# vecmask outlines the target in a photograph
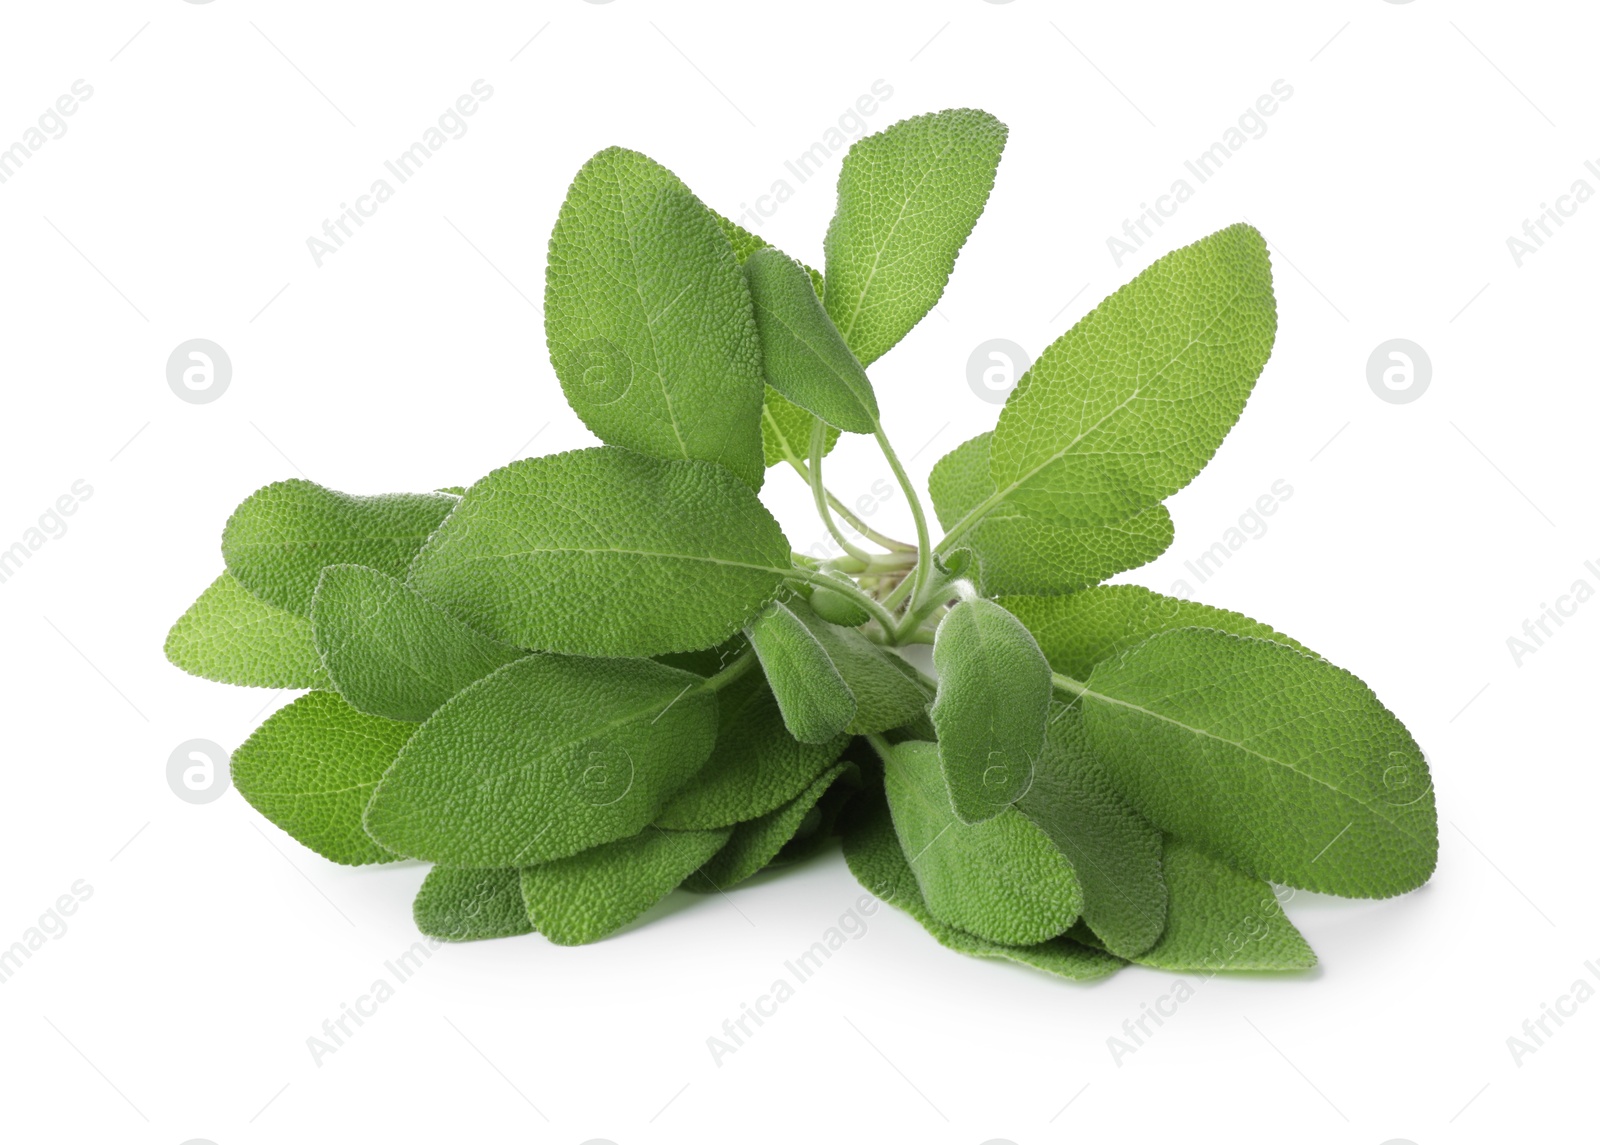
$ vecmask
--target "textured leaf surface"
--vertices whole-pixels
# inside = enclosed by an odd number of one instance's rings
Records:
[[[891,348],[925,316],[941,296],[956,260],[989,196],[1008,129],[990,114],[972,109],[955,109],[905,120],[855,143],[844,159],[839,179],[837,208],[825,240],[825,301],[827,312],[860,362],[867,366]]]
[[[856,703],[856,716],[846,730],[854,734],[866,734],[885,731],[911,722],[924,715],[928,699],[922,689],[898,664],[904,664],[855,629],[841,627],[820,619],[805,601],[791,600],[788,606],[818,639],[847,685]]]
[[[1114,784],[1143,815],[1163,831],[1207,850],[1248,874],[1302,888],[1353,897],[1387,897],[1419,887],[1430,876],[1437,860],[1437,822],[1427,764],[1408,732],[1359,679],[1326,661],[1274,642],[1199,627],[1162,632],[1094,669],[1082,700],[1090,742]]]
[[[1234,870],[1194,847],[1169,839],[1162,859],[1171,902],[1165,929],[1156,944],[1132,960],[1141,964],[1173,971],[1300,970],[1316,965],[1316,955],[1284,913],[1272,885]]]
[[[429,871],[413,902],[413,917],[422,934],[450,941],[464,941],[524,935],[533,931],[521,892],[521,872],[515,868],[495,869],[452,868],[436,866]]]
[[[261,814],[310,849],[340,864],[355,865],[395,860],[400,857],[372,840],[363,829],[363,811],[374,788],[414,731],[416,726],[359,713],[333,692],[312,691],[271,715],[232,756],[232,780],[242,796]]]
[[[505,666],[457,694],[422,724],[374,793],[365,822],[372,835],[396,852],[461,867],[512,867],[551,860],[639,832],[699,769],[711,751],[716,727],[716,698],[698,689],[700,677],[647,660],[604,660],[537,654]]]
[[[1067,594],[1156,559],[1173,540],[1173,522],[1164,504],[1152,505],[1121,521],[1068,528],[1009,503],[993,507],[981,521],[961,534],[958,546],[970,549],[979,561],[978,585],[987,596],[1011,593]],[[987,432],[967,441],[940,459],[929,475],[929,490],[940,524],[948,530],[997,490],[989,471],[989,445],[993,434]]]
[[[564,858],[526,868],[521,872],[521,895],[534,928],[557,945],[574,945],[594,942],[616,932],[663,898],[717,851],[728,838],[729,829],[678,832],[649,827],[640,833]]]
[[[1272,349],[1276,321],[1267,248],[1258,232],[1241,223],[1163,257],[1105,301],[1047,349],[1021,379],[1003,409],[990,444],[990,470],[997,490],[963,519],[969,525],[1005,505],[1067,527],[1117,522],[1181,489],[1206,464],[1237,419]]]
[[[706,861],[697,874],[685,881],[685,889],[706,893],[731,887],[754,875],[768,865],[797,833],[830,786],[853,764],[846,762],[837,764],[817,777],[793,800],[757,819],[736,825],[725,845]]]
[[[849,736],[841,736],[822,744],[800,744],[787,731],[774,696],[760,674],[752,672],[731,683],[718,694],[718,728],[716,744],[702,771],[665,806],[654,822],[661,827],[682,830],[720,827],[757,818],[793,799],[843,751]]]
[[[1043,743],[1052,695],[1051,668],[1026,628],[1001,606],[982,597],[958,602],[939,623],[933,655],[939,686],[929,714],[937,734],[939,759],[956,816],[968,824],[989,819],[1014,802],[1027,789]]]
[[[809,454],[809,441],[815,415],[785,398],[769,385],[763,409],[762,432],[765,463],[769,467],[782,463],[807,462]],[[837,442],[840,432],[836,427],[826,426],[824,456],[829,453]]]
[[[759,345],[747,290],[727,235],[716,217],[670,171],[637,152],[612,147],[594,156],[579,172],[562,207],[550,244],[545,297],[546,334],[553,365],[571,407],[603,441],[660,457],[698,459],[721,464],[757,489],[764,474],[759,426],[763,393]]]
[[[857,703],[829,655],[812,631],[781,601],[773,601],[748,628],[749,637],[783,716],[788,733],[804,744],[824,743],[838,736],[854,720]]]
[[[750,254],[743,264],[761,342],[764,374],[768,384],[791,401],[840,429],[867,435],[875,431],[878,420],[878,408],[870,380],[828,316],[804,266],[770,246]]]
[[[525,651],[478,633],[394,578],[375,570],[349,564],[324,569],[314,598],[311,622],[320,656],[341,695],[358,710],[391,719],[420,722],[461,689],[503,665],[526,655]]]
[[[1040,597],[1006,596],[1001,602],[1030,629],[1053,668],[1062,674],[1084,681],[1096,664],[1130,648],[1155,633],[1185,627],[1211,628],[1239,636],[1271,640],[1310,653],[1302,644],[1264,624],[1236,612],[1165,595],[1134,585],[1101,585],[1065,596]]]
[[[803,462],[807,459],[813,415],[787,399],[769,385],[765,387],[761,429],[764,461],[767,468],[790,460]],[[717,213],[717,220],[729,239],[737,259],[742,265],[749,255],[770,245],[763,239]],[[822,275],[808,266],[806,270],[819,299],[823,291]],[[824,454],[831,451],[839,436],[839,430],[830,426],[827,431]]]
[[[709,647],[735,632],[771,598],[792,566],[789,545],[779,526],[750,489],[720,467],[699,461],[665,461],[620,449],[601,447],[518,461],[473,484],[450,519],[418,557],[411,574],[411,585],[478,629],[520,646],[595,656],[639,656]]]
[[[230,573],[221,574],[171,628],[163,650],[171,663],[194,675],[229,684],[283,689],[328,687],[330,683],[317,654],[307,618],[269,604],[244,588]]]
[[[885,760],[885,788],[896,831],[929,909],[940,920],[995,943],[1026,946],[1060,935],[1076,920],[1082,907],[1082,891],[1070,862],[1039,827],[1012,806],[980,824],[964,824],[955,816],[941,773],[935,744],[911,740],[891,747]]]
[[[320,570],[331,564],[356,563],[400,577],[430,534],[457,504],[457,497],[442,493],[351,496],[296,478],[266,486],[242,502],[225,526],[222,546],[228,569],[245,588],[269,603],[307,616]]]
[[[1125,965],[1121,959],[1063,937],[1023,946],[993,943],[938,920],[928,908],[894,830],[887,808],[878,806],[860,816],[844,832],[844,855],[851,872],[868,892],[912,916],[944,947],[969,955],[1021,963],[1066,979],[1087,981],[1105,977]]]
[[[1083,919],[1110,952],[1129,959],[1148,950],[1162,933],[1167,911],[1167,893],[1162,874],[1162,840],[1160,832],[1145,820],[1119,795],[1091,752],[1081,712],[1058,703],[1053,708],[1045,748],[1036,769],[1031,787],[1018,803],[1019,810],[1037,824],[1068,857],[1083,888]]]

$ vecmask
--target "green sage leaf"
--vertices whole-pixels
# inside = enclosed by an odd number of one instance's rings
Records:
[[[1028,787],[1043,744],[1052,696],[1051,668],[1027,629],[998,603],[976,597],[955,604],[938,625],[933,654],[939,685],[929,714],[937,734],[939,760],[956,816],[968,824],[985,821],[1012,804]]]
[[[1008,129],[989,113],[971,109],[955,109],[908,119],[854,143],[844,159],[838,183],[838,204],[825,239],[825,305],[829,315],[860,363],[867,366],[888,351],[926,315],[943,293],[957,256],[988,200]]]
[[[460,867],[518,867],[562,857],[639,832],[697,772],[711,751],[716,729],[716,703],[699,676],[647,660],[605,660],[536,653],[502,668],[458,693],[420,726],[373,793],[365,821],[371,835],[395,852]]]
[[[1352,897],[1386,897],[1412,890],[1427,880],[1437,861],[1437,822],[1427,764],[1405,728],[1355,676],[1317,657],[1275,642],[1200,628],[1182,628],[1159,633],[1093,669],[1081,700],[1091,745],[1118,790],[1155,826],[1217,856],[1247,874],[1301,888]]]
[[[716,217],[672,173],[644,155],[619,147],[598,152],[579,172],[562,207],[550,243],[544,310],[551,361],[570,405],[601,440],[662,458],[695,459],[719,463],[757,489],[764,475],[759,432],[763,391],[760,350],[746,286],[728,239]]]
[[[412,586],[475,628],[518,646],[593,656],[641,656],[703,648],[720,642],[744,625],[774,594],[792,567],[789,545],[776,521],[749,488],[721,467],[698,461],[665,461],[609,446],[517,461],[478,481],[416,560],[411,572]]]

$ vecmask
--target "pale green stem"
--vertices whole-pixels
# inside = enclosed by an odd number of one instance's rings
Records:
[[[1054,688],[1065,693],[1072,698],[1077,698],[1089,692],[1088,686],[1084,683],[1070,677],[1057,673],[1052,672],[1052,683]]]
[[[872,555],[849,541],[838,527],[828,506],[827,494],[822,481],[822,458],[826,440],[827,425],[819,418],[813,418],[813,427],[810,442],[809,475],[816,510],[834,539],[848,555],[862,562],[869,562]]]
[[[919,602],[922,589],[928,577],[931,561],[931,548],[928,527],[920,499],[881,426],[875,424],[875,437],[899,484],[912,512],[917,534],[917,563],[911,575],[886,598],[885,604],[891,608],[907,597],[914,603]]]
[[[729,664],[697,686],[697,691],[714,693],[729,685],[747,672],[757,662],[753,649],[747,648]]]

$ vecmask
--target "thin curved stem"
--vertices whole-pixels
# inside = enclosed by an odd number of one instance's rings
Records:
[[[887,536],[869,526],[836,496],[825,489],[825,495],[831,508],[865,538],[892,551],[911,553],[916,552],[916,546]],[[812,482],[805,460],[795,455],[789,447],[787,440],[778,432],[769,412],[764,410],[763,417],[772,426],[784,460],[809,487]]]
[[[733,661],[697,686],[698,691],[716,693],[745,674],[756,662],[755,651],[747,646]]]
[[[917,563],[911,575],[886,598],[885,604],[891,608],[907,597],[914,603],[918,602],[929,573],[931,562],[931,548],[928,527],[920,498],[880,425],[875,425],[874,435],[899,484],[912,512],[917,534]]]
[[[827,494],[822,482],[822,456],[826,441],[827,426],[821,419],[814,417],[810,442],[809,475],[815,506],[819,515],[834,539],[849,556],[864,562],[870,561],[872,554],[854,544],[844,536],[833,517],[828,505]]]

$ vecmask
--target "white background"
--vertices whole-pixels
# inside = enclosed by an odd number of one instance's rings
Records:
[[[1079,6],[1009,3],[739,5],[702,3],[351,4],[126,2],[7,6],[0,34],[0,147],[12,143],[80,77],[94,94],[0,189],[5,392],[0,548],[17,540],[80,478],[93,494],[0,590],[5,709],[0,947],[20,938],[77,879],[93,894],[0,990],[0,1112],[8,1139],[153,1142],[875,1140],[949,1142],[1185,1139],[1372,1143],[1575,1139],[1600,1041],[1600,1002],[1585,1005],[1518,1066],[1505,1041],[1600,958],[1593,899],[1594,693],[1600,604],[1585,605],[1518,667],[1505,642],[1600,558],[1592,505],[1596,204],[1586,204],[1518,268],[1505,241],[1599,160],[1590,6],[1390,3]],[[999,413],[968,388],[967,357],[984,340],[1008,337],[1035,353],[1160,253],[1246,217],[1272,242],[1281,323],[1275,353],[1241,421],[1204,475],[1171,501],[1179,536],[1166,557],[1126,578],[1163,590],[1187,578],[1198,598],[1268,620],[1366,679],[1413,730],[1435,767],[1442,855],[1432,884],[1397,901],[1346,903],[1299,895],[1288,909],[1323,959],[1314,974],[1207,981],[1137,1052],[1115,1063],[1106,1040],[1173,986],[1174,975],[1133,968],[1090,988],[952,954],[886,907],[734,1055],[715,1065],[705,1043],[861,894],[836,855],[721,898],[673,900],[649,923],[592,948],[556,949],[537,936],[443,948],[334,1054],[315,1065],[306,1044],[416,939],[408,905],[424,868],[340,869],[294,844],[231,793],[196,807],[168,789],[167,756],[193,737],[235,747],[282,696],[193,680],[162,659],[164,631],[220,569],[218,533],[232,506],[260,484],[299,474],[357,494],[465,483],[516,456],[588,444],[545,359],[540,310],[546,238],[571,176],[590,153],[614,142],[648,151],[729,215],[786,177],[794,194],[759,226],[765,237],[818,266],[838,162],[802,185],[784,169],[880,78],[894,90],[869,126],[948,106],[983,106],[1012,128],[997,187],[936,312],[872,371],[889,430],[916,476]],[[495,93],[434,159],[319,269],[305,242],[480,77]],[[1136,256],[1116,266],[1105,241],[1281,78],[1294,95]],[[163,373],[173,347],[200,336],[226,347],[234,378],[214,404],[180,402]],[[1409,405],[1378,400],[1365,377],[1369,353],[1395,336],[1426,348],[1433,384]],[[1294,495],[1204,586],[1183,571],[1279,478]],[[799,549],[822,537],[793,476],[773,470],[766,495]],[[852,500],[888,472],[860,440],[839,448],[829,482]],[[910,531],[898,497],[873,520]]]

